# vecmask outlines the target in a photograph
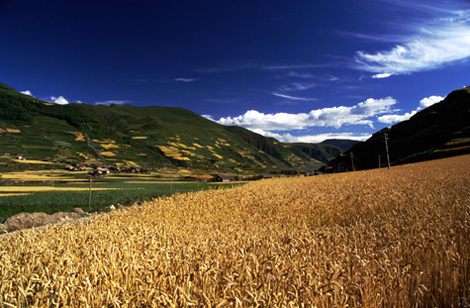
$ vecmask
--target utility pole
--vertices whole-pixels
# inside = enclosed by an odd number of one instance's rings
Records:
[[[350,153],[350,154],[352,166],[352,171],[355,171],[355,168],[353,160],[353,152]]]
[[[388,137],[387,133],[384,133],[385,144],[386,148],[387,157],[388,169],[390,169],[390,162],[389,153],[388,144],[387,139],[388,141]]]
[[[91,207],[91,196],[92,180],[92,176],[90,175],[85,176],[89,179],[89,198],[88,207]]]

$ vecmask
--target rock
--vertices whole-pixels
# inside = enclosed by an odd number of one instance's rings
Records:
[[[72,220],[76,220],[81,218],[85,216],[89,216],[91,214],[84,212],[81,208],[76,208],[69,212],[60,212],[50,215],[41,212],[33,213],[21,213],[8,218],[3,224],[0,224],[0,234],[16,231],[25,228],[30,228],[42,226],[49,224],[60,223]]]
[[[71,212],[77,213],[80,214],[83,218],[83,216],[87,216],[90,214],[84,211],[80,208],[74,208]]]
[[[36,227],[73,220],[79,219],[83,216],[76,212],[60,212],[50,215],[40,212],[35,213],[21,213],[13,216],[7,219],[4,224],[0,224],[0,233],[11,232],[25,228],[31,228]]]
[[[117,203],[116,208],[117,209],[124,209],[124,205],[123,207],[120,203]]]
[[[110,210],[114,210],[117,208],[113,205],[110,205],[109,208]]]
[[[3,225],[4,229],[10,232],[18,230],[25,228],[30,228],[40,226],[47,225],[50,221],[49,215],[41,212],[35,213],[21,213],[13,216],[7,219]]]
[[[50,223],[58,223],[67,221],[71,220],[75,220],[80,218],[83,217],[79,214],[75,212],[57,212],[59,213],[55,213],[49,216]]]

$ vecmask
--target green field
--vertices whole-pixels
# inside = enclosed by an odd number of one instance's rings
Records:
[[[174,181],[171,176],[163,177],[159,174],[138,174],[134,175],[126,174],[114,176],[93,178],[91,184],[91,200],[90,196],[90,184],[84,173],[77,173],[58,171],[54,172],[46,171],[3,174],[4,178],[9,176],[14,180],[12,185],[0,186],[0,222],[13,215],[23,212],[44,212],[50,214],[61,211],[69,211],[74,208],[79,207],[88,212],[101,212],[111,205],[119,203],[124,206],[129,206],[135,203],[173,194],[232,186],[212,183],[203,183],[195,181],[181,181],[178,176],[174,176]],[[33,180],[26,181],[27,177]]]

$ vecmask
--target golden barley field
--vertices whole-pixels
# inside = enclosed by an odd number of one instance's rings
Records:
[[[470,155],[377,170],[299,178],[280,178],[253,182],[240,187],[176,195],[94,217],[86,222],[51,226],[44,232],[22,231],[0,241],[0,307],[469,307],[470,279]]]

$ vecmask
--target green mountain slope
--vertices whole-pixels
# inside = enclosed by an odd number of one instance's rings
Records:
[[[0,154],[7,154],[11,156],[21,155],[28,159],[42,159],[111,165],[123,167],[140,167],[148,169],[177,166],[211,171],[238,172],[250,171],[261,172],[280,172],[284,170],[308,170],[317,169],[331,158],[332,153],[341,152],[339,148],[327,145],[293,144],[283,144],[271,138],[267,138],[240,127],[225,127],[182,108],[154,107],[137,107],[129,105],[99,106],[73,103],[65,105],[51,104],[20,93],[10,87],[0,84]]]
[[[357,141],[344,139],[328,139],[320,143],[323,144],[332,145],[337,147],[341,149],[342,151],[346,151],[350,149],[353,145],[357,143]]]
[[[384,133],[388,134],[388,143],[391,165],[395,165],[470,153],[470,87],[453,91],[442,101],[422,110],[406,121],[401,122],[391,127],[379,131],[366,141],[355,144],[352,148],[338,156],[330,162],[330,168],[340,171],[352,170],[351,152],[356,169],[364,169],[377,168],[380,154],[381,166],[387,166],[387,160]]]

